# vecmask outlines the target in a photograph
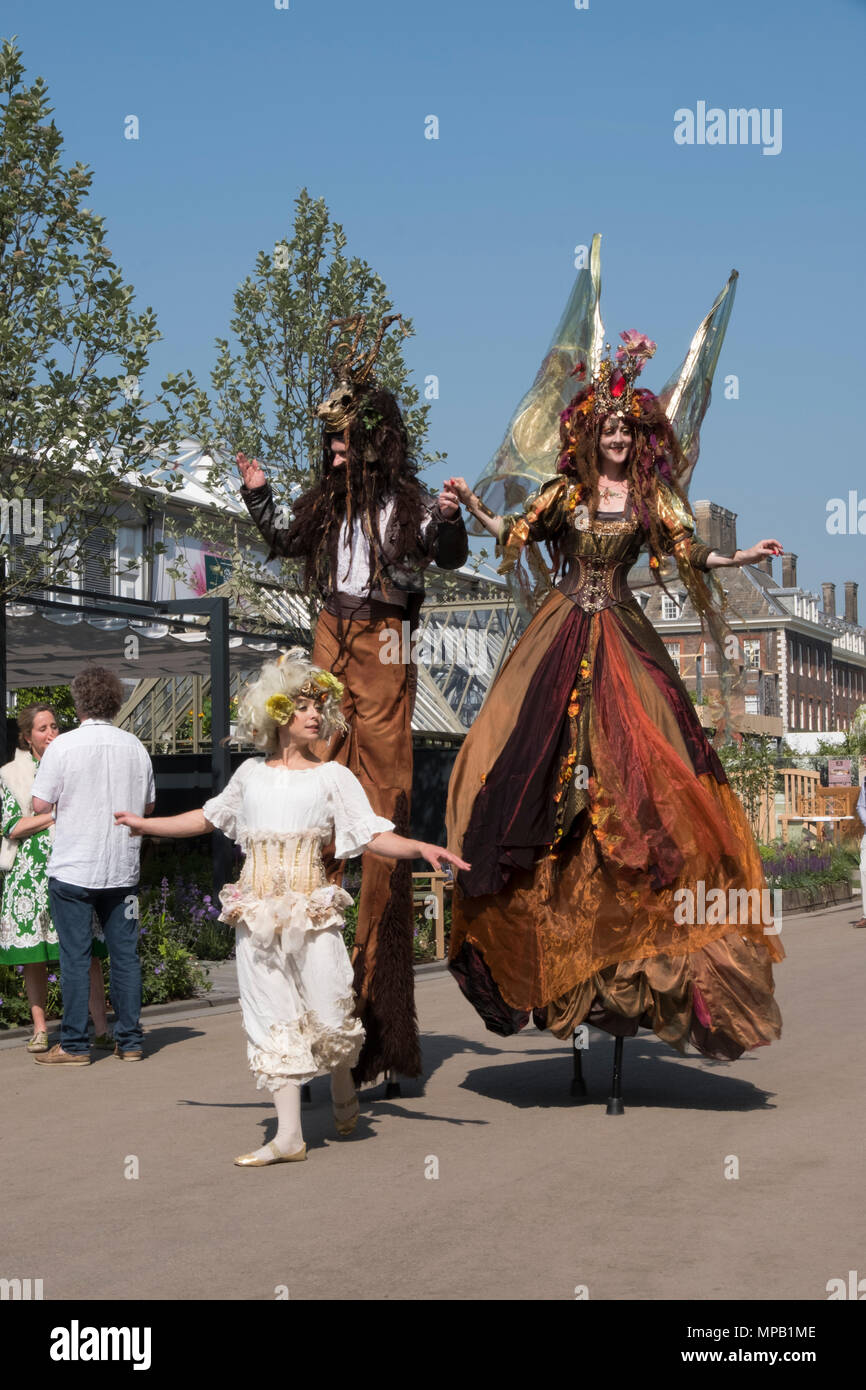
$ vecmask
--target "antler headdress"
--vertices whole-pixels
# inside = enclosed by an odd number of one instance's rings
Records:
[[[385,333],[392,323],[399,322],[405,336],[406,331],[400,314],[385,316],[380,322],[375,340],[366,355],[359,349],[367,317],[364,313],[345,318],[332,320],[329,328],[344,328],[348,330],[347,336],[339,339],[332,349],[331,364],[336,379],[331,391],[317,409],[317,415],[324,423],[327,430],[336,434],[345,430],[358,413],[364,398],[376,385],[373,368],[383,342]]]

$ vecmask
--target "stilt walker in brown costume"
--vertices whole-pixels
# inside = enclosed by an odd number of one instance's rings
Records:
[[[364,320],[346,320],[354,341],[338,345],[332,359],[337,384],[316,412],[323,423],[320,480],[296,501],[291,518],[279,514],[261,466],[238,455],[244,501],[271,550],[270,555],[306,560],[305,583],[316,585],[324,606],[318,618],[312,662],[336,675],[345,687],[342,708],[349,732],[334,738],[328,755],[351,769],[360,781],[376,813],[391,820],[398,834],[408,834],[413,766],[411,724],[417,674],[411,662],[388,660],[393,650],[411,650],[404,637],[416,627],[424,594],[423,571],[431,562],[444,569],[457,569],[467,559],[468,543],[456,496],[445,490],[435,499],[419,482],[406,431],[395,397],[377,384],[371,370],[391,317],[382,321],[375,344],[366,358],[358,351]],[[353,967],[358,1009],[367,1036],[354,1076],[360,1084],[389,1071],[416,1077],[421,1067],[413,982],[411,862],[386,860],[364,853]],[[331,859],[328,876],[339,881],[344,865]]]

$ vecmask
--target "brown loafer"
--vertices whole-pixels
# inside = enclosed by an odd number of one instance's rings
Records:
[[[60,1064],[72,1066],[83,1066],[90,1065],[91,1061],[89,1053],[79,1054],[68,1054],[63,1052],[60,1044],[56,1044],[49,1050],[32,1058],[36,1064]]]
[[[116,1043],[113,1055],[117,1058],[124,1061],[141,1061],[143,1057],[143,1051],[140,1049],[132,1049],[122,1050]]]
[[[866,915],[852,925],[856,928],[866,928]]]

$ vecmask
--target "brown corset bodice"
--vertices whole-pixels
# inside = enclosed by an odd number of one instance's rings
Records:
[[[583,530],[575,527],[568,536],[565,546],[567,557],[565,573],[556,587],[586,612],[598,612],[616,603],[634,602],[626,577],[639,554],[644,533],[628,507],[626,514],[599,512],[592,525]]]

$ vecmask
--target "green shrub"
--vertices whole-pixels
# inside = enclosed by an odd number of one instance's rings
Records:
[[[0,965],[0,1028],[11,1028],[28,1025],[30,1021],[30,1011],[24,987],[23,968],[12,965]]]
[[[764,871],[769,887],[773,889],[787,889],[814,890],[833,883],[848,882],[859,861],[858,857],[853,851],[841,846],[819,845],[821,846],[793,849],[787,846],[761,847]]]
[[[168,879],[163,877],[159,890],[148,888],[139,894],[139,951],[142,967],[143,1003],[147,1004],[193,997],[197,990],[212,988],[204,973],[195,964],[195,958],[188,946],[190,938],[196,939],[205,919],[178,918]],[[205,895],[202,901],[202,910],[207,914],[211,909],[209,896]],[[175,891],[189,895],[190,885],[183,885]],[[209,929],[213,924],[211,918],[207,918]]]

